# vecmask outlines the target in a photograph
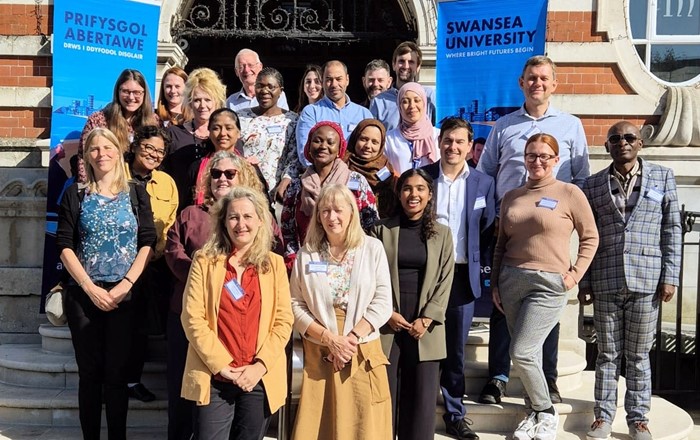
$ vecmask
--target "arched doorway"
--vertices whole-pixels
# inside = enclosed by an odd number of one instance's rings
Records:
[[[331,59],[339,59],[348,65],[351,81],[348,92],[354,102],[360,102],[365,98],[360,79],[368,62],[376,57],[390,62],[393,50],[400,41],[417,38],[417,26],[406,0],[368,0],[364,1],[326,0],[288,1],[266,0],[196,0],[182,2],[179,17],[172,22],[171,33],[174,41],[182,47],[189,60],[186,67],[188,71],[198,67],[209,67],[220,73],[232,94],[241,87],[234,73],[234,56],[241,48],[248,47],[258,52],[264,65],[277,68],[283,74],[288,101],[293,106],[296,101],[300,77],[307,64],[320,64]]]

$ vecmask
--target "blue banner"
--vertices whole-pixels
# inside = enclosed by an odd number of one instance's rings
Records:
[[[547,6],[547,0],[535,0],[524,2],[520,0],[485,1],[481,0],[460,0],[456,1],[438,1],[437,59],[436,64],[437,121],[449,116],[460,116],[470,121],[475,129],[475,137],[487,137],[492,126],[498,118],[517,109],[525,101],[517,83],[525,61],[531,56],[544,54]]]
[[[114,0],[107,2],[103,0],[54,0],[53,65],[53,103],[51,127],[51,147],[48,182],[47,215],[42,297],[57,283],[60,266],[54,243],[55,238],[58,203],[65,187],[73,181],[70,160],[77,153],[79,137],[89,115],[101,109],[112,100],[114,84],[120,73],[126,68],[140,70],[147,80],[152,97],[155,96],[157,41],[161,0]]]

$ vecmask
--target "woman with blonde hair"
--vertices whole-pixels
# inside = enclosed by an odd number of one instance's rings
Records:
[[[181,396],[198,404],[198,439],[261,440],[271,415],[284,404],[287,392],[287,367],[285,347],[290,337],[293,320],[286,269],[282,258],[270,251],[272,239],[271,216],[263,193],[246,187],[235,187],[215,205],[212,213],[213,223],[212,234],[200,251],[195,254],[184,294],[181,322],[189,343]]]
[[[388,320],[392,313],[391,280],[388,262],[381,242],[364,234],[355,197],[345,184],[330,184],[322,188],[313,212],[304,247],[298,252],[291,276],[292,306],[295,318],[295,328],[303,336],[304,352],[304,370],[301,394],[293,435],[293,439],[391,439],[391,403],[386,366],[389,362],[382,351],[379,330]]]
[[[170,125],[166,129],[171,138],[171,148],[168,156],[163,163],[163,170],[170,174],[177,184],[180,198],[179,203],[179,211],[192,204],[192,182],[189,173],[190,166],[207,153],[206,145],[209,138],[209,120],[214,111],[224,107],[226,96],[226,88],[216,72],[208,68],[199,68],[191,72],[186,83],[182,105],[184,111],[191,112],[192,118],[184,121],[181,125]]]
[[[131,346],[131,331],[135,311],[131,291],[151,257],[156,236],[148,193],[142,185],[128,184],[123,155],[117,136],[105,128],[97,128],[89,133],[85,141],[86,188],[75,183],[66,190],[60,208],[56,242],[61,259],[70,278],[67,282],[67,289],[64,306],[75,352],[79,378],[79,416],[84,439],[100,439],[102,403],[105,402],[109,440],[125,439],[128,404],[127,378],[125,372]]]
[[[161,82],[160,90],[156,106],[156,112],[165,126],[182,124],[185,121],[190,119],[191,117],[188,107],[182,105],[185,85],[189,75],[181,68],[176,66],[166,70],[163,74]]]
[[[171,295],[166,329],[168,348],[167,371],[168,399],[168,438],[188,438],[193,433],[194,403],[180,397],[188,344],[180,321],[183,294],[195,252],[202,248],[211,233],[211,217],[210,212],[217,201],[221,199],[237,186],[246,186],[262,192],[262,186],[252,166],[245,159],[231,151],[219,151],[212,156],[202,180],[204,199],[202,204],[188,206],[178,215],[175,223],[168,233],[165,251],[165,259],[172,273],[173,281],[173,290]],[[281,255],[283,251],[281,234],[276,223],[271,218],[274,234],[276,239],[273,245],[275,252]]]

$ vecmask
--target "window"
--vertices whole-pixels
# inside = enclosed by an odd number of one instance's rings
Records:
[[[640,58],[648,70],[662,82],[678,85],[689,85],[700,79],[700,0],[628,0],[628,6],[632,41]]]

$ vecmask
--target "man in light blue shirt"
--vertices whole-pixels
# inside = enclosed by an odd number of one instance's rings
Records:
[[[387,131],[398,127],[400,118],[397,102],[398,90],[405,84],[409,82],[416,82],[420,71],[422,60],[422,52],[416,44],[410,41],[407,41],[400,44],[395,50],[392,57],[392,67],[396,75],[396,79],[395,86],[388,89],[373,98],[370,107],[370,111],[374,117],[383,123]],[[428,107],[427,113],[434,126],[436,113],[435,104],[435,92],[433,88],[424,86],[426,94]]]
[[[299,118],[296,131],[298,156],[301,164],[308,167],[310,163],[304,156],[304,149],[310,129],[317,123],[323,121],[330,121],[338,123],[342,127],[344,136],[347,140],[351,133],[361,120],[373,117],[366,108],[352,102],[346,92],[349,82],[349,78],[346,65],[338,60],[333,60],[326,63],[323,70],[323,81],[324,97],[313,105],[307,105],[302,111]]]
[[[490,133],[477,166],[478,170],[496,178],[497,211],[503,197],[507,192],[524,184],[527,176],[524,160],[524,150],[527,139],[537,133],[546,133],[555,137],[559,145],[559,162],[553,172],[558,180],[577,184],[580,188],[590,173],[587,142],[582,124],[578,118],[550,106],[550,98],[557,86],[555,64],[547,56],[534,56],[527,60],[518,82],[526,101],[521,108],[499,119]],[[490,320],[489,359],[489,380],[478,399],[482,403],[499,403],[504,393],[510,370],[510,357],[508,351],[510,339],[504,316],[494,307]],[[556,384],[559,329],[558,323],[544,342],[542,363],[552,402],[561,403],[561,397]]]
[[[228,97],[226,103],[227,107],[237,112],[243,109],[250,108],[258,106],[254,88],[257,76],[263,67],[258,55],[255,51],[245,48],[237,53],[234,63],[236,75],[242,83],[242,87],[240,91],[233,94]],[[278,106],[285,110],[289,110],[284,90],[278,100]]]

